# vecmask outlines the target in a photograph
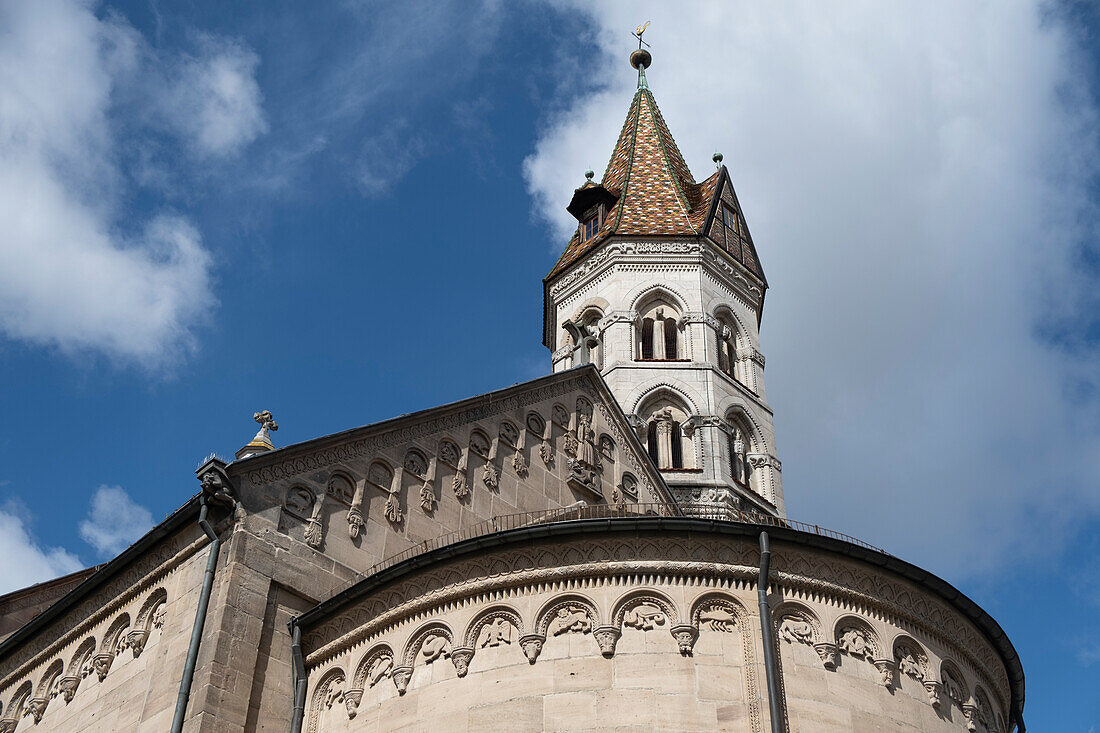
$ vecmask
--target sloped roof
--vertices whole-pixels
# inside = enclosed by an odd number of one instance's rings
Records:
[[[551,279],[613,235],[656,236],[696,236],[706,234],[709,220],[714,216],[722,178],[729,178],[724,166],[701,182],[696,183],[671,133],[649,88],[642,85],[635,94],[600,185],[616,198],[596,236],[586,241],[580,241],[579,231],[574,234],[562,255],[546,278]],[[749,269],[762,278],[758,267]]]

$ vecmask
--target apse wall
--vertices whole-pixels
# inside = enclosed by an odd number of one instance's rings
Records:
[[[304,621],[309,685],[305,729],[312,732],[355,730],[597,730],[629,727],[668,730],[767,730],[768,708],[755,584],[758,556],[754,527],[741,536],[663,531],[640,530],[642,519],[628,533],[608,522],[601,533],[584,521],[544,538],[498,536],[499,546],[441,560],[336,601]],[[777,540],[774,547],[774,614],[790,731],[917,730],[923,731],[1004,730],[1010,695],[1006,670],[997,652],[976,626],[934,593],[882,569],[823,550]]]

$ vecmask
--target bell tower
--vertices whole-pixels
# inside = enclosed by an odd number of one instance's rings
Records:
[[[589,362],[597,366],[681,505],[691,514],[731,508],[785,515],[780,464],[776,451],[772,412],[766,400],[759,330],[767,282],[728,171],[719,152],[714,157],[717,171],[696,183],[659,110],[645,75],[653,57],[641,46],[629,58],[638,75],[638,85],[607,168],[598,183],[590,169],[566,208],[579,224],[561,257],[544,281],[544,344],[551,350],[554,372]]]

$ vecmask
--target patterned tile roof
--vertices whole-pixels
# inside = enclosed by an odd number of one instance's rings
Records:
[[[599,232],[587,241],[581,242],[577,231],[547,278],[551,278],[592,250],[613,234],[650,236],[701,235],[717,189],[720,171],[700,183],[696,183],[663,118],[650,89],[643,87],[637,90],[602,180],[601,185],[618,199],[609,211]]]

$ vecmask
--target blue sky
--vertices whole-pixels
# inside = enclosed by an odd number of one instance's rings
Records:
[[[1100,716],[1100,558],[1100,250],[1097,246],[1100,15],[1087,3],[768,4],[468,2],[338,3],[306,10],[300,3],[77,3],[0,1],[0,460],[0,544],[0,592],[108,558],[195,492],[193,469],[211,451],[228,456],[254,434],[253,411],[270,408],[280,423],[277,444],[296,442],[541,376],[550,368],[541,340],[541,281],[567,239],[566,202],[589,166],[601,173],[631,98],[630,28],[653,19],[651,87],[697,179],[707,176],[715,148],[724,151],[771,284],[761,331],[789,514],[864,538],[953,581],[1001,622],[1022,655],[1028,679],[1027,721],[1034,730],[1092,731]]]

